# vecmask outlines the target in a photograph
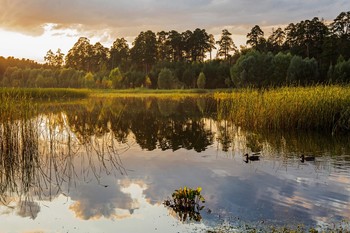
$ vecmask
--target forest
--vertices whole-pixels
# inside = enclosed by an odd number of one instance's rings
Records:
[[[46,64],[40,64],[31,60],[11,57],[5,58],[0,56],[0,87],[28,87],[95,88],[117,89],[132,88],[177,89],[205,88],[210,89],[221,88],[264,87],[292,85],[337,84],[348,84],[350,80],[350,11],[342,12],[330,23],[316,17],[296,23],[290,23],[287,27],[274,29],[266,36],[265,32],[256,24],[247,35],[246,45],[239,48],[235,45],[232,33],[224,28],[217,42],[212,34],[208,34],[205,29],[187,30],[183,32],[172,30],[168,32],[154,32],[150,30],[142,32],[133,40],[131,48],[125,38],[117,38],[109,49],[99,43],[91,44],[89,38],[81,37],[65,56],[59,48],[56,52],[49,50],[44,57]]]

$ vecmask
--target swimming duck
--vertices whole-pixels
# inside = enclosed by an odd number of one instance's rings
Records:
[[[315,161],[315,156],[305,156],[302,154],[300,158],[302,163],[304,163],[306,161]]]
[[[249,154],[247,153],[244,155],[246,158],[245,162],[248,163],[250,159],[250,161],[256,161],[260,160],[260,158],[259,153],[254,153],[254,154],[249,156]]]

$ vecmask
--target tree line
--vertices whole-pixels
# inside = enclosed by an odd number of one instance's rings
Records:
[[[205,29],[187,30],[183,32],[172,30],[168,32],[162,31],[156,33],[150,30],[141,33],[133,40],[131,48],[125,38],[117,38],[109,49],[99,43],[91,44],[89,38],[81,37],[68,52],[66,56],[59,50],[55,53],[49,50],[45,57],[46,65],[41,65],[33,62],[11,58],[0,58],[0,80],[2,86],[59,87],[118,88],[132,88],[136,87],[155,88],[216,88],[254,86],[258,87],[296,84],[307,85],[315,83],[348,83],[350,79],[350,12],[341,12],[332,22],[328,24],[316,17],[310,20],[304,20],[297,23],[290,23],[286,28],[274,28],[268,38],[259,26],[255,25],[247,35],[246,46],[242,46],[238,49],[232,38],[232,34],[225,28],[217,42],[213,35],[207,33]]]

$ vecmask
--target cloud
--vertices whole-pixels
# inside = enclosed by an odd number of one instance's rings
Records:
[[[248,24],[250,28],[256,24],[265,26],[295,22],[316,16],[332,20],[342,11],[350,7],[348,0],[331,1],[327,0],[297,0],[293,1],[281,0],[182,0],[175,1],[145,0],[123,0],[119,1],[109,0],[59,0],[55,1],[39,0],[0,0],[0,27],[7,30],[16,31],[36,36],[43,34],[45,25],[50,24],[55,24],[57,29],[73,29],[83,32],[89,32],[102,33],[106,31],[113,36],[136,36],[140,31],[150,29],[155,31],[175,29],[179,31],[192,30],[198,27],[207,29],[218,28],[225,26],[240,27]]]
[[[7,56],[24,57],[43,62],[43,57],[49,49],[55,50],[60,47],[65,55],[80,37],[87,37],[94,43],[98,41],[109,48],[115,39],[124,37],[130,44],[141,31],[151,30],[155,32],[175,30],[181,32],[198,28],[204,28],[218,39],[221,34],[222,29],[228,29],[231,33],[236,46],[245,45],[246,41],[246,35],[256,23],[264,30],[265,36],[269,36],[273,28],[284,27],[291,22],[296,23],[306,19],[311,19],[316,16],[330,22],[344,10],[350,9],[350,2],[346,0],[331,1],[327,0],[295,0],[291,1],[283,0],[179,0],[175,1],[165,0],[40,0],[0,0],[0,36],[3,42],[0,46],[1,56]]]
[[[126,218],[131,216],[134,210],[139,208],[139,204],[136,199],[133,198],[130,193],[126,193],[122,190],[123,186],[121,185],[110,185],[106,188],[99,185],[81,184],[69,194],[70,197],[74,202],[69,208],[75,213],[76,217],[84,220],[105,218],[114,219],[119,219]],[[106,182],[113,184],[113,177],[106,177]]]

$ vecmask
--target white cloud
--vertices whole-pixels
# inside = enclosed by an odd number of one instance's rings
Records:
[[[340,12],[350,8],[350,3],[346,0],[331,1],[327,0],[296,0],[292,1],[280,0],[210,0],[183,0],[177,1],[143,0],[123,0],[119,1],[107,0],[100,1],[94,0],[61,0],[57,1],[37,0],[28,1],[24,0],[0,0],[2,6],[0,10],[1,20],[0,26],[8,30],[13,30],[34,35],[43,34],[43,25],[50,23],[56,24],[63,28],[78,28],[86,30],[106,29],[116,33],[120,32],[127,33],[122,36],[136,36],[140,30],[147,30],[176,29],[181,31],[199,27],[209,29],[226,25],[248,25],[253,26],[257,24],[264,26],[279,24],[285,24],[298,21],[316,16],[332,19],[336,17]]]
[[[0,29],[24,34],[37,37],[50,33],[52,41],[59,43],[61,36],[56,36],[63,31],[74,31],[69,35],[101,38],[102,43],[110,44],[117,37],[133,38],[141,32],[146,30],[161,31],[176,30],[180,32],[197,28],[204,28],[210,33],[219,35],[223,28],[231,29],[235,41],[235,36],[240,38],[238,44],[242,43],[242,38],[256,24],[267,29],[277,26],[312,18],[316,16],[328,20],[333,20],[340,12],[350,10],[350,2],[346,0],[295,0],[291,1],[285,0],[181,0],[175,1],[167,0],[51,0],[0,0]],[[45,32],[46,24],[54,24],[53,32]],[[63,46],[58,45],[65,51],[69,49]],[[268,34],[270,30],[264,32]]]

